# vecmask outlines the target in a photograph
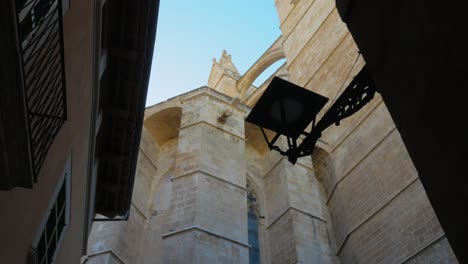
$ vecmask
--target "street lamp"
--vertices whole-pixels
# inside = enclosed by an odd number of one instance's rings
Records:
[[[377,90],[365,66],[340,96],[330,107],[320,121],[316,122],[316,116],[329,100],[327,98],[289,82],[278,77],[274,77],[272,81],[245,120],[259,126],[267,143],[270,150],[275,150],[287,157],[290,162],[295,164],[298,158],[311,155],[317,141],[321,136],[324,130],[333,124],[339,125],[341,120],[352,115],[373,99],[374,95]],[[282,134],[287,138],[288,150],[283,150],[274,144]],[[265,128],[277,132],[271,141],[267,136],[264,130]],[[310,132],[304,131],[311,122],[312,126]],[[305,136],[299,145],[298,140],[301,135]]]

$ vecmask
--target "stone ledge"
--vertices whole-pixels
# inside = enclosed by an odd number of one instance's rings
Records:
[[[139,215],[146,221],[148,221],[148,216],[146,216],[144,212],[143,212],[132,200],[131,205],[135,210],[135,212]]]
[[[306,10],[294,24],[294,25],[288,33],[286,37],[287,38],[289,38],[289,34],[290,36],[297,26],[307,13],[308,11],[314,3],[316,1],[310,1],[310,3],[307,7]],[[282,29],[283,25],[287,22],[288,22],[292,14],[299,8],[296,7],[300,6],[298,4],[294,4],[294,6],[289,12],[283,20],[280,25],[279,28]],[[284,41],[281,42],[284,43]],[[292,0],[291,2],[293,2]]]
[[[364,123],[370,116],[372,114],[383,104],[383,101],[381,96],[377,95],[374,99],[377,103],[364,114],[361,119],[357,121],[355,125],[353,123],[353,126],[347,131],[349,131],[343,138],[338,141],[336,145],[332,146],[331,150],[330,150],[329,154],[331,154],[336,150]],[[392,129],[396,128],[394,125]],[[386,107],[385,104],[384,107]]]
[[[92,253],[88,255],[84,262],[85,263],[87,263],[90,259],[101,255],[105,255],[108,254],[112,256],[121,263],[124,264],[125,264],[125,261],[117,254],[112,250],[110,248],[109,250],[97,251],[99,252]]]
[[[337,255],[339,254],[344,247],[344,246],[347,242],[352,234],[378,213],[386,207],[394,200],[398,197],[405,191],[413,184],[419,180],[418,176],[411,181],[404,187],[391,198],[380,207],[375,210],[376,211],[370,212],[366,217],[365,215],[364,219],[353,228],[348,233],[345,237],[339,244],[338,248],[337,249]]]
[[[167,99],[167,100],[152,105],[145,108],[145,120],[153,115],[153,114],[168,108],[171,107],[181,107],[182,104],[188,101],[196,98],[200,96],[205,95],[217,99],[218,101],[230,104],[234,98],[231,97],[217,91],[210,87],[205,85],[187,92],[178,95]],[[236,105],[238,109],[246,113],[250,111],[250,107],[242,103]],[[215,96],[221,97],[219,98]]]
[[[140,147],[140,149],[139,149],[144,156],[148,159],[150,163],[154,168],[156,171],[158,168],[152,158],[151,158],[149,154],[148,155],[144,149]]]
[[[389,130],[389,132],[382,137],[369,151],[346,172],[344,173],[342,177],[335,182],[332,189],[330,193],[327,197],[326,203],[327,207],[338,186],[355,168],[359,165],[372,153],[393,133],[397,131],[395,126]]]
[[[175,236],[182,233],[193,231],[199,231],[215,237],[221,239],[225,240],[243,247],[250,248],[250,245],[244,243],[233,239],[228,238],[223,236],[209,231],[198,226],[192,226],[177,230],[163,234],[161,238],[166,239],[170,237]]]
[[[209,177],[224,183],[226,183],[230,185],[245,191],[247,192],[247,188],[236,184],[220,178],[216,176],[201,170],[193,170],[195,171],[190,171],[186,173],[170,178],[170,181],[173,182],[173,181],[184,177],[191,176],[192,176],[198,173],[203,174]]]
[[[262,178],[263,179],[267,178],[271,173],[283,160],[287,160],[287,158],[283,156],[281,156],[271,167],[268,171]],[[314,172],[316,172],[316,169],[312,167],[310,167],[306,165],[299,162],[299,159],[298,162],[294,165],[292,166],[297,166],[297,165],[305,168]],[[306,156],[309,157],[311,156]]]
[[[433,240],[425,244],[423,244],[415,250],[409,253],[409,255],[398,263],[402,263],[400,264],[406,263],[410,260],[418,255],[428,248],[445,238],[446,238],[446,234],[442,234],[438,237],[437,237]]]
[[[340,46],[350,34],[351,33],[347,32],[338,43],[331,53],[329,53],[323,62],[319,67],[306,81],[304,87],[309,87],[311,83],[315,77],[326,64],[327,62],[334,54],[338,49]],[[348,78],[343,82],[345,82],[352,76],[348,76]],[[358,63],[358,61],[356,61],[356,66]],[[352,66],[351,69],[352,71]]]
[[[196,121],[198,122],[191,123],[187,125],[185,125],[179,128],[179,130],[180,130],[194,126],[200,124],[207,125],[214,128],[221,130],[221,131],[233,136],[240,139],[244,141],[246,140],[245,138],[239,135],[224,129],[213,124],[205,121]]]
[[[294,207],[289,207],[272,222],[266,227],[267,230],[271,227],[284,215],[290,210],[293,210],[297,212],[301,213],[310,217],[311,218],[319,220],[325,222],[323,223],[327,223],[327,221],[321,217],[315,216],[311,214],[301,210]]]
[[[195,99],[199,97],[205,96],[210,97],[220,102],[228,104],[231,104],[234,99],[237,99],[232,97],[231,97],[220,92],[210,87],[206,86],[203,87],[192,91],[199,92],[194,94],[189,96],[190,92],[186,93],[187,97],[181,99],[181,104],[183,104],[187,102]],[[235,105],[237,109],[242,111],[246,113],[250,111],[250,108],[246,105],[240,102]]]
[[[315,37],[318,31],[319,32],[322,28],[322,27],[325,23],[331,16],[334,10],[336,10],[336,8],[332,8],[330,12],[327,15],[320,23],[316,30],[304,44],[300,49],[295,55],[291,62],[288,65],[287,70],[290,71],[291,65],[293,65],[298,57],[300,57],[302,52],[303,52],[308,45]],[[294,27],[294,29],[289,33],[288,37],[291,35],[295,28],[299,23],[297,23]],[[288,38],[285,38],[283,41],[283,48],[284,46],[284,45],[288,39]],[[321,65],[323,64],[322,62]]]

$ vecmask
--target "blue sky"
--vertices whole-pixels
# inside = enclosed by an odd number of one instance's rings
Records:
[[[154,55],[146,105],[149,106],[177,95],[194,89],[207,84],[213,58],[219,58],[223,49],[232,55],[232,60],[242,75],[281,34],[279,27],[279,21],[273,0],[161,0],[159,14]],[[270,67],[254,84],[259,84],[281,64],[285,62],[283,61]]]

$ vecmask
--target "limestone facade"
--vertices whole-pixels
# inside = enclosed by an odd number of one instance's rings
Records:
[[[365,64],[351,36],[340,19],[333,0],[276,0],[282,35],[244,75],[240,75],[232,62],[230,55],[224,52],[219,60],[215,59],[207,85],[148,108],[146,112],[130,218],[128,222],[94,223],[89,244],[89,263],[249,263],[248,212],[248,193],[255,193],[255,205],[258,221],[260,263],[458,263],[440,226],[398,132],[384,104],[379,96],[357,113],[342,122],[340,126],[326,129],[312,157],[301,158],[295,166],[275,152],[269,152],[259,129],[243,121],[268,84],[269,80],[257,88],[251,84],[264,69],[279,59],[286,58],[287,62],[274,74],[329,98],[331,104]]]

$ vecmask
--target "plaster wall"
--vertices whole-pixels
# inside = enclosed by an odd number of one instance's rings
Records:
[[[85,227],[86,210],[85,206],[86,196],[89,133],[92,88],[93,28],[94,2],[89,0],[75,1],[63,16],[64,57],[65,65],[67,104],[68,119],[61,128],[49,150],[38,177],[38,182],[34,184],[33,189],[14,188],[13,190],[0,192],[0,209],[3,213],[0,231],[2,239],[0,243],[0,254],[2,263],[26,263],[27,254],[40,230],[42,221],[49,213],[47,208],[52,198],[53,193],[64,172],[67,159],[71,156],[71,211],[70,222],[64,233],[64,239],[58,250],[57,258],[55,263],[79,263],[84,249],[83,239],[87,234]],[[91,18],[83,21],[83,17]]]

